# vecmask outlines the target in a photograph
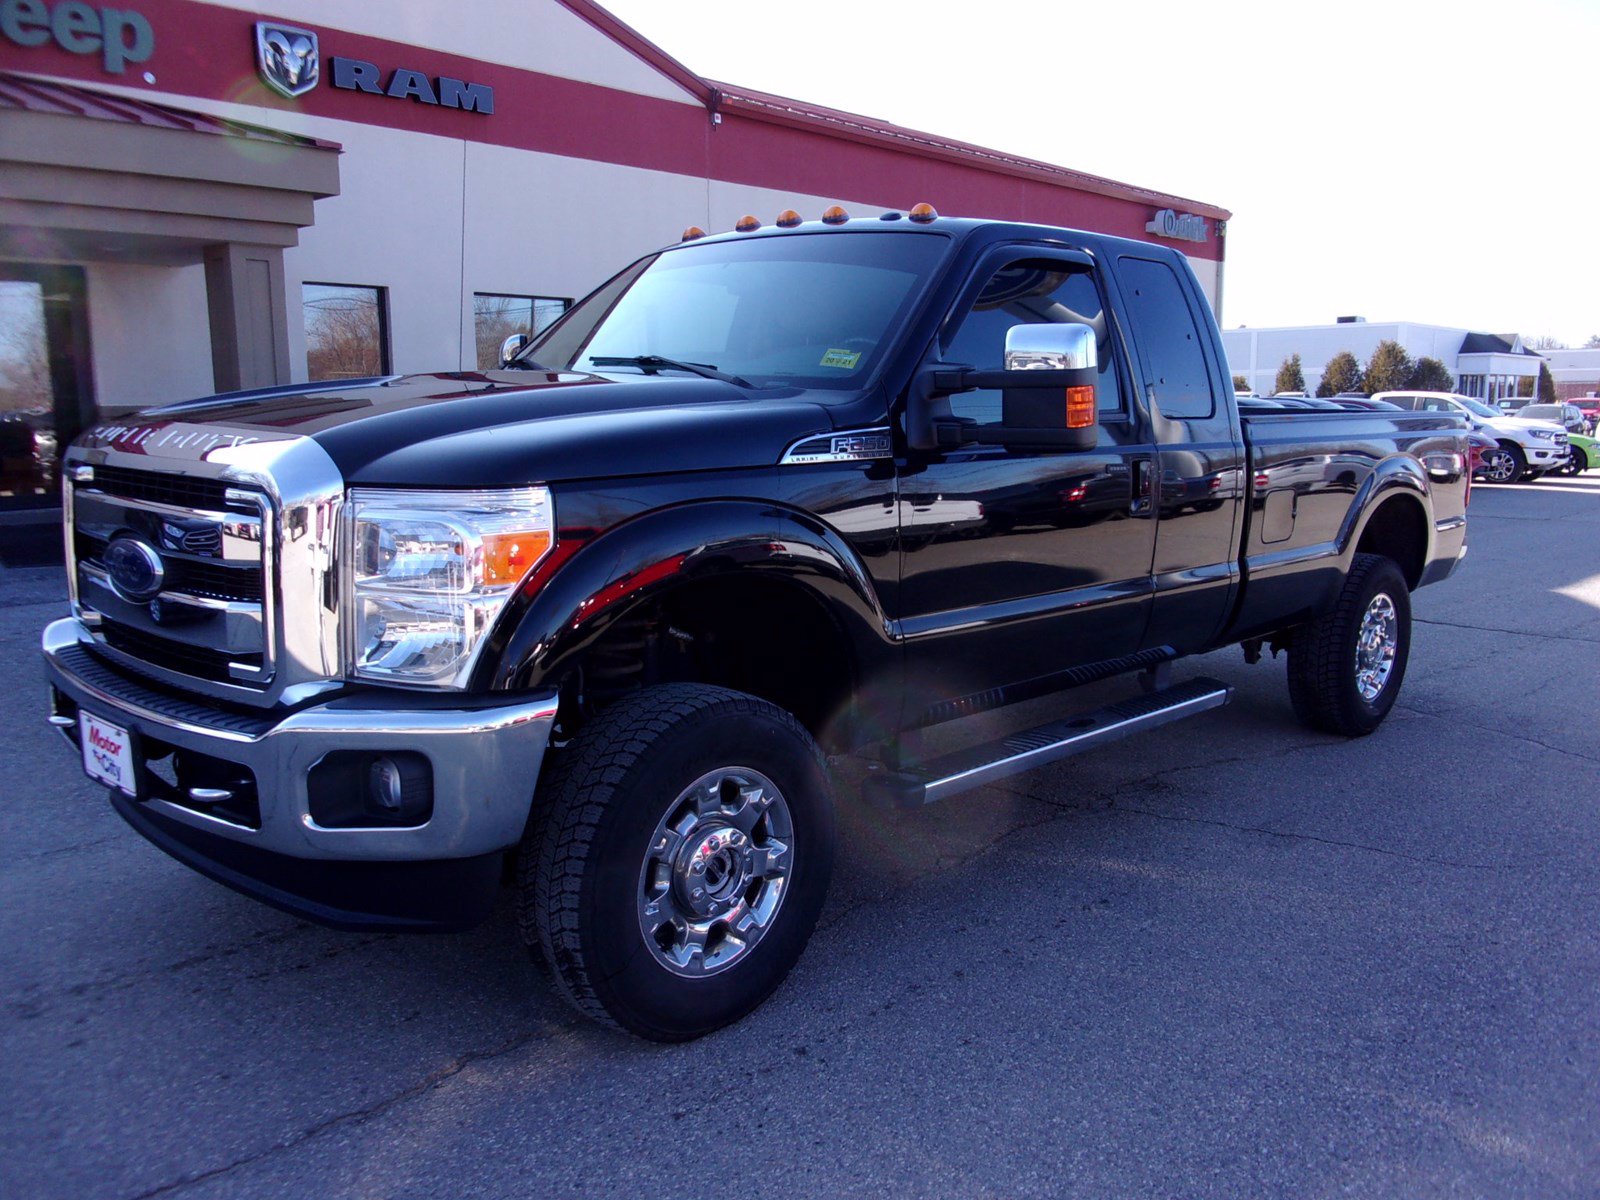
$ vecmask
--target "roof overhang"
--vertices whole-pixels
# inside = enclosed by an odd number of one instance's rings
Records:
[[[300,229],[312,224],[314,200],[339,193],[338,145],[65,84],[0,72],[0,253],[27,258],[96,261],[199,262],[203,247],[223,242],[283,247],[296,245]]]

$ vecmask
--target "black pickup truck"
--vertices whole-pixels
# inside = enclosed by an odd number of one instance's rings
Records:
[[[157,846],[215,879],[279,907],[339,927],[446,930],[481,920],[513,867],[522,935],[580,1010],[651,1039],[692,1038],[741,1017],[774,990],[803,950],[830,883],[836,796],[914,806],[1226,702],[1225,685],[1172,678],[1172,661],[1229,644],[1286,650],[1292,708],[1310,726],[1353,737],[1374,731],[1395,702],[1408,662],[1411,590],[1447,577],[1464,551],[1467,491],[1462,422],[1441,413],[1238,408],[1211,313],[1184,258],[1164,247],[1055,228],[939,217],[927,210],[695,237],[629,266],[496,369],[322,383],[172,404],[88,433],[66,454],[64,496],[72,614],[44,632],[52,717],[125,819]],[[929,756],[922,730],[1115,676],[1127,676],[1126,699],[963,751]]]

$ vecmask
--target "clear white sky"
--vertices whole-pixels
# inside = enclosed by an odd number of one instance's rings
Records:
[[[1555,337],[1576,345],[1600,328],[1600,0],[1257,2],[983,0],[979,3],[730,3],[723,0],[600,0],[618,16],[702,76],[829,105],[1229,208],[1224,326],[1326,323],[1343,314]]]

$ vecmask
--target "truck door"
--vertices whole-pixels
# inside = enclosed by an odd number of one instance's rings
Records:
[[[1097,444],[1086,452],[975,445],[907,458],[901,477],[901,629],[906,650],[907,720],[914,723],[934,705],[1132,653],[1141,643],[1149,611],[1155,523],[1146,492],[1155,450],[1132,400],[1131,376],[1100,285],[1087,257],[1012,247],[985,257],[941,328],[929,361],[1001,370],[1007,329],[1025,323],[1084,323],[1095,328],[1099,355]],[[976,391],[949,397],[953,415],[990,425],[999,423],[1003,402],[999,391]]]
[[[1236,408],[1222,391],[1225,375],[1201,298],[1189,275],[1156,258],[1120,256],[1116,277],[1137,355],[1137,363],[1157,453],[1155,498],[1158,514],[1153,572],[1154,599],[1144,647],[1170,646],[1184,653],[1207,648],[1227,617],[1237,583],[1241,523],[1249,485]]]

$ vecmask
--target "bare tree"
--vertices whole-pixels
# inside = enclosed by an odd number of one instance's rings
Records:
[[[1553,350],[1563,350],[1568,348],[1566,343],[1551,335],[1536,335],[1532,337],[1523,339],[1524,347],[1535,352],[1541,352]]]

